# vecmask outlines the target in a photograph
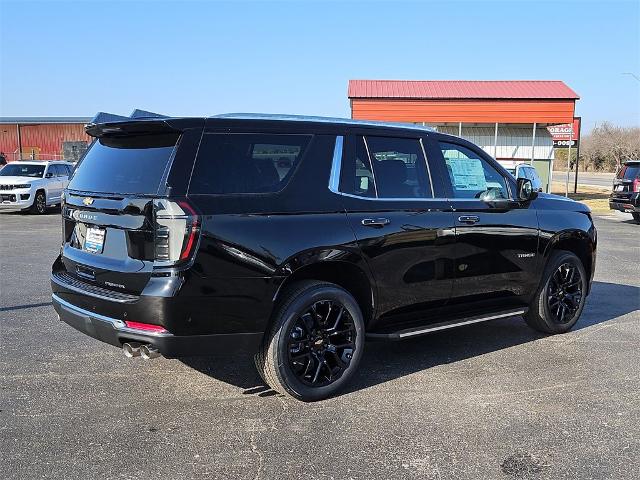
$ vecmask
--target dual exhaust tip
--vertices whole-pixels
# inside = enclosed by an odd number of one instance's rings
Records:
[[[140,356],[144,359],[148,360],[156,358],[160,356],[160,352],[150,344],[144,345],[136,343],[124,343],[122,347],[125,357],[130,358],[134,358]]]

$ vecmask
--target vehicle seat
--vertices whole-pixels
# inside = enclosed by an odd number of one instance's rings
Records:
[[[412,198],[415,196],[412,188],[405,183],[407,179],[407,168],[405,164],[402,160],[384,160],[377,163],[376,178],[377,182],[378,195],[383,198]]]

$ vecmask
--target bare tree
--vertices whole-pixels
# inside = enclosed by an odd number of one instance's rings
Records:
[[[619,169],[623,162],[633,159],[640,159],[640,128],[636,127],[621,127],[605,122],[595,128],[587,135],[582,139],[581,150],[581,161],[586,170],[592,170],[613,171]]]

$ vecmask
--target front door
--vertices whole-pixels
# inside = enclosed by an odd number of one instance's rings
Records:
[[[377,324],[369,326],[372,330],[400,328],[403,324],[435,322],[438,310],[450,298],[453,281],[452,258],[455,236],[452,212],[446,201],[434,199],[434,193],[422,143],[419,138],[409,138],[353,135],[346,138],[341,164],[339,184],[332,188],[341,198],[360,250],[369,266],[377,285]]]
[[[465,142],[458,143],[440,141],[439,146],[447,172],[444,176],[449,190],[449,200],[454,211],[456,242],[454,267],[455,277],[450,313],[472,313],[526,306],[531,294],[538,288],[538,226],[536,210],[527,202],[514,201],[514,186],[500,170],[494,161],[478,148]]]

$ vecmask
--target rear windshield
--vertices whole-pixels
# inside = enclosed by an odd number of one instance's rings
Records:
[[[74,190],[104,193],[129,194],[157,194],[164,175],[179,137],[179,134],[157,134],[120,137],[100,138],[95,141],[76,168],[68,188]]]
[[[634,163],[632,164],[628,164],[624,165],[618,173],[616,178],[623,179],[621,178],[628,179],[634,179],[640,177],[640,163]]]
[[[43,177],[45,169],[45,165],[21,164],[9,164],[0,170],[0,176],[19,176],[39,178]]]
[[[310,139],[309,135],[261,134],[205,134],[202,141],[190,183],[189,194],[219,194],[264,193],[280,191],[287,183],[299,162]]]

